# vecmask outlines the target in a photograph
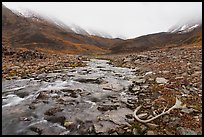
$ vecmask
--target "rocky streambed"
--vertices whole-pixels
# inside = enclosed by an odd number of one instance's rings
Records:
[[[137,70],[133,69],[117,67],[112,66],[108,60],[91,59],[90,61],[84,61],[87,65],[84,67],[79,67],[67,69],[56,70],[52,73],[44,73],[28,79],[14,80],[2,80],[2,134],[10,134],[41,135],[45,134],[50,135],[83,134],[122,134],[119,132],[133,133],[129,130],[130,123],[134,121],[133,117],[132,117],[134,105],[138,100],[137,92],[136,94],[129,91],[135,81]],[[138,81],[139,82],[143,82],[143,79]],[[121,131],[121,128],[127,130]]]

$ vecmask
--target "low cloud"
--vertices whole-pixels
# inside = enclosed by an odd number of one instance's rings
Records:
[[[202,20],[202,3],[200,2],[152,2],[146,2],[148,3],[140,2],[126,2],[128,3],[120,2],[112,2],[108,3],[104,2],[103,3],[97,2],[60,2],[48,2],[50,3],[42,2],[8,2],[2,2],[9,8],[14,9],[23,8],[27,8],[43,14],[58,18],[67,24],[73,23],[78,25],[85,29],[92,29],[102,31],[107,33],[115,37],[122,36],[120,37],[132,38],[144,35],[158,32],[167,31],[169,27],[179,23],[184,23],[190,21],[194,22]]]

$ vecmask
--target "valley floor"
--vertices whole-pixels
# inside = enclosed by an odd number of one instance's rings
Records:
[[[103,121],[99,124],[95,123],[92,127],[81,133],[88,134],[91,129],[91,134],[132,134],[139,135],[143,134],[152,135],[202,135],[202,47],[194,46],[189,46],[187,47],[180,47],[136,53],[119,55],[109,55],[97,57],[97,58],[108,59],[116,68],[116,80],[124,77],[124,79],[132,82],[128,87],[127,91],[125,91],[128,96],[125,101],[116,94],[110,95],[110,99],[105,99],[104,97],[105,104],[100,100],[96,107],[93,114],[102,116],[97,121]],[[83,61],[88,60],[93,57],[88,56],[84,57],[80,56],[57,56],[39,54],[35,55],[32,52],[31,56],[27,57],[30,54],[23,53],[20,55],[14,52],[12,55],[3,55],[2,64],[2,75],[3,81],[8,80],[34,77],[39,79],[38,75],[43,73],[44,74],[65,68],[73,68],[86,65]],[[140,105],[143,107],[139,111],[141,119],[148,119],[161,112],[167,105],[167,109],[174,105],[177,97],[183,104],[187,104],[185,108],[175,109],[170,112],[170,114],[162,116],[152,121],[147,124],[143,124],[137,121],[132,114],[135,109]],[[117,69],[121,67],[129,68],[135,71],[133,78],[129,76],[129,69],[128,72],[127,79],[125,77],[125,73]],[[86,80],[77,80],[82,83],[91,82],[94,84],[108,85],[106,83],[91,78],[88,79],[84,78]],[[40,94],[36,100],[28,107],[34,107],[30,109],[35,109],[35,107],[42,106],[37,104],[47,95]],[[57,108],[53,109],[50,108],[45,114],[51,117],[57,111],[62,111]],[[101,66],[100,62],[96,67],[95,70],[100,70],[97,76],[100,77],[101,71],[103,68],[103,61]],[[62,125],[67,128],[68,128],[74,124],[63,120]],[[113,68],[109,66],[105,63],[107,71],[112,75]],[[91,74],[96,72],[90,68],[86,68],[87,74],[91,73]],[[103,90],[113,90],[114,86],[103,87]],[[107,127],[115,127],[117,128],[108,130],[108,129],[102,126],[104,125]],[[115,84],[115,89],[120,88],[120,85]],[[37,132],[42,125],[32,131]],[[85,77],[83,70],[80,70],[81,75]],[[105,75],[106,81],[109,81],[108,75]],[[92,121],[84,124],[91,125]],[[79,105],[83,105],[84,102],[79,102]],[[5,114],[10,111],[5,109]],[[84,90],[80,90],[85,96]],[[24,119],[24,121],[29,121],[29,119]],[[77,90],[73,90],[73,92],[78,92]],[[60,102],[59,98],[55,99]],[[111,125],[108,121],[112,121]],[[66,98],[64,96],[61,100]],[[6,54],[9,54],[7,50]],[[110,104],[111,101],[114,104]],[[72,73],[71,69],[69,72]]]

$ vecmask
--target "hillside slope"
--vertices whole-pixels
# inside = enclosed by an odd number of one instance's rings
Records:
[[[134,52],[137,52],[151,50],[162,48],[169,47],[179,46],[187,44],[192,44],[196,43],[197,44],[202,45],[202,25],[189,32],[185,33],[176,33],[164,32],[153,34],[151,34],[139,37],[133,39],[129,39],[119,43],[115,43],[111,49],[112,53]]]
[[[114,44],[115,42],[122,41],[119,39],[109,39],[96,36],[91,36],[83,35],[61,29],[57,26],[50,22],[45,19],[34,17],[36,18],[31,18],[20,16],[14,13],[3,5],[2,6],[2,40],[3,38],[2,44],[12,47],[18,48],[22,48],[40,50],[46,52],[62,53],[79,54],[102,53],[109,53],[108,46]]]

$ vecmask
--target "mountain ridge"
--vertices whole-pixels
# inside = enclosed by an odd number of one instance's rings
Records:
[[[45,17],[31,12],[29,16],[26,17],[20,14],[16,14],[2,4],[2,44],[12,47],[19,48],[25,48],[33,50],[39,50],[45,52],[59,53],[76,54],[114,54],[126,52],[137,52],[175,46],[179,46],[184,44],[188,44],[197,43],[202,44],[202,24],[195,27],[189,31],[187,31],[184,33],[180,33],[179,29],[181,30],[182,27],[178,27],[178,31],[174,31],[175,29],[170,30],[166,32],[163,32],[145,35],[138,37],[124,40],[119,38],[107,38],[99,36],[90,35],[90,32],[88,32],[79,26],[74,24],[72,27],[75,27],[75,31],[64,23],[62,21],[48,17]],[[99,32],[95,32],[99,35],[107,35],[107,34]],[[192,28],[192,25],[186,28]]]
[[[61,29],[51,22],[51,23],[47,20],[43,18],[43,19],[37,19],[28,18],[16,15],[10,10],[4,6],[2,4],[2,37],[3,41],[2,44],[10,45],[11,47],[15,47],[33,49],[43,49],[43,51],[46,51],[46,49],[55,51],[56,52],[60,52],[74,54],[80,54],[105,53],[109,52],[107,45],[110,45],[116,41],[118,41],[121,39],[111,39],[103,38],[96,36],[89,36],[78,34]]]

